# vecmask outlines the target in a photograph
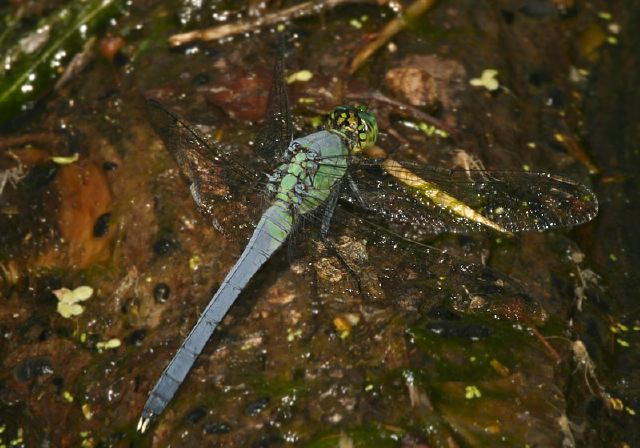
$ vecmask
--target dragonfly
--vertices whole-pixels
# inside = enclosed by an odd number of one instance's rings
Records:
[[[138,424],[138,430],[144,433],[155,418],[167,407],[215,330],[254,275],[304,222],[315,222],[321,240],[358,282],[358,273],[336,247],[329,236],[331,226],[345,228],[352,226],[354,231],[379,236],[380,243],[394,247],[401,241],[410,253],[425,257],[430,269],[439,267],[460,276],[489,281],[494,285],[509,285],[509,278],[500,279],[483,267],[468,265],[461,269],[439,251],[420,242],[420,237],[447,232],[465,232],[490,231],[506,233],[565,228],[588,222],[597,214],[598,204],[595,195],[585,186],[568,178],[546,173],[476,170],[450,170],[398,161],[390,158],[374,159],[365,156],[366,150],[376,144],[379,131],[375,116],[365,106],[341,105],[330,112],[325,129],[294,139],[282,61],[280,56],[276,61],[264,124],[255,141],[256,158],[248,164],[221,142],[208,139],[185,119],[153,98],[147,100],[150,123],[176,161],[200,211],[214,218],[214,225],[224,231],[224,218],[215,217],[217,204],[241,198],[251,204],[247,211],[255,210],[257,222],[246,246],[150,393]]]

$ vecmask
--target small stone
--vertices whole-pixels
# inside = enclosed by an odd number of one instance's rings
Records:
[[[160,282],[156,284],[154,288],[154,298],[157,303],[165,303],[168,299],[170,295],[170,287],[165,283]]]

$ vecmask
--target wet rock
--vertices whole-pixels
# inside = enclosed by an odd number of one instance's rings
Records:
[[[435,55],[412,55],[407,57],[400,63],[400,67],[389,70],[386,75],[387,86],[398,96],[411,105],[426,108],[431,111],[454,111],[460,103],[455,96],[464,90],[464,81],[466,74],[464,67],[457,60],[445,59]]]

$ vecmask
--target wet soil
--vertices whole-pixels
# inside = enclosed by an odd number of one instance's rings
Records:
[[[442,1],[413,21],[351,76],[348,63],[396,14],[386,6],[347,4],[311,17],[285,22],[287,75],[309,69],[313,78],[288,84],[297,133],[310,132],[319,117],[345,101],[365,104],[380,118],[382,148],[399,159],[449,168],[459,167],[456,149],[490,169],[544,171],[571,177],[593,188],[601,205],[598,218],[577,228],[507,237],[493,233],[431,236],[423,242],[436,248],[427,257],[410,247],[386,245],[364,228],[335,226],[332,236],[343,256],[356,266],[361,285],[318,240],[312,226],[303,229],[256,276],[217,331],[168,409],[144,436],[134,430],[150,389],[241,251],[260,208],[240,201],[221,201],[213,214],[222,229],[197,210],[176,165],[148,124],[143,97],[151,94],[233,149],[234,155],[251,167],[256,156],[252,148],[267,102],[278,33],[269,29],[212,42],[196,42],[170,49],[166,40],[173,33],[252,18],[247,9],[257,2],[134,2],[102,31],[81,70],[44,96],[28,114],[14,117],[0,132],[0,167],[4,186],[0,198],[0,356],[0,437],[6,446],[244,446],[379,447],[500,446],[633,446],[638,443],[640,323],[637,300],[640,248],[637,241],[638,203],[640,43],[634,29],[640,10],[631,3],[552,1]],[[55,291],[89,285],[94,291],[75,316],[62,316]],[[497,69],[500,88],[492,90],[470,83],[488,69]],[[431,114],[448,134],[429,132],[421,114]],[[0,6],[9,17],[23,3]],[[270,12],[293,2],[268,2]]]

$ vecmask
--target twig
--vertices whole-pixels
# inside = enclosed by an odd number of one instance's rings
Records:
[[[0,137],[0,149],[22,146],[29,145],[55,146],[59,144],[59,138],[56,134],[52,133],[40,132],[42,133],[36,133],[12,136]]]
[[[372,42],[371,42],[358,53],[351,62],[349,73],[354,74],[366,60],[396,34],[404,29],[408,22],[424,13],[433,6],[436,0],[417,0],[410,5],[402,15],[390,21]]]
[[[251,21],[235,23],[173,35],[169,39],[170,46],[178,46],[198,40],[209,41],[220,39],[226,37],[253,31],[266,26],[270,26],[282,22],[320,13],[328,9],[334,8],[341,5],[351,3],[371,3],[382,4],[377,0],[325,0],[321,1],[310,1],[303,3],[259,17]]]
[[[529,331],[541,342],[543,346],[552,357],[556,363],[560,363],[562,361],[562,357],[560,355],[551,345],[543,335],[537,329],[537,328],[532,325],[528,325]]]

